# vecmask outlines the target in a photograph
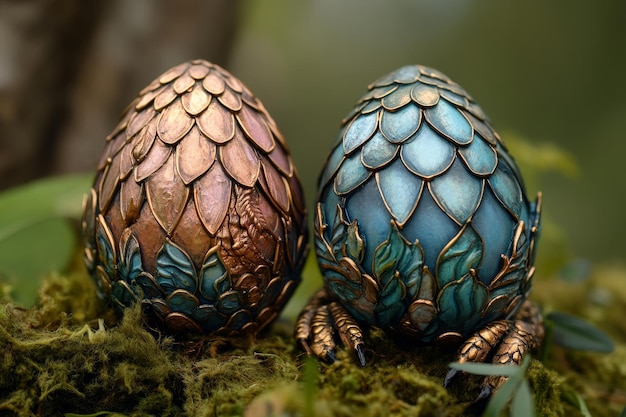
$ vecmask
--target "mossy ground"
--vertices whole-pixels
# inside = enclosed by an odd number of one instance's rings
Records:
[[[367,368],[358,367],[350,353],[340,349],[338,361],[332,365],[308,362],[296,348],[291,335],[291,322],[281,320],[255,340],[230,340],[217,338],[183,342],[149,332],[143,327],[139,308],[129,310],[120,323],[115,323],[112,314],[101,307],[89,277],[78,273],[65,277],[52,277],[44,282],[37,305],[29,309],[16,308],[6,291],[0,296],[0,416],[61,416],[67,413],[84,414],[148,416],[355,416],[477,416],[480,412],[471,406],[481,381],[480,377],[468,375],[447,390],[441,386],[449,362],[454,361],[454,353],[434,347],[410,347],[397,345],[378,330],[368,335]],[[547,309],[556,309],[585,317],[607,331],[616,341],[616,352],[606,355],[566,351],[549,345],[540,360],[533,360],[528,375],[540,416],[577,416],[581,414],[573,399],[578,392],[584,399],[594,417],[617,416],[626,404],[626,309],[626,274],[616,267],[596,270],[590,279],[574,284],[558,280],[537,280],[533,297]]]

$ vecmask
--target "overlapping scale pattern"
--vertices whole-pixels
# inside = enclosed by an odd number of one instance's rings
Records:
[[[509,316],[517,309],[527,293],[532,272],[532,250],[539,227],[539,203],[528,203],[519,170],[482,110],[462,88],[439,71],[424,66],[414,65],[404,67],[381,78],[372,84],[346,119],[320,177],[319,208],[316,212],[316,250],[330,293],[341,300],[348,293],[352,294],[345,304],[355,317],[379,325],[397,328],[429,342],[447,331],[465,335],[494,318]],[[402,245],[423,251],[418,265],[396,269],[399,288],[393,292],[386,292],[391,283],[379,276],[383,272],[375,259],[388,249],[403,253]],[[353,278],[340,279],[337,274],[342,258],[351,257],[341,247],[355,246],[347,235],[343,238],[335,231],[356,225],[362,244],[359,258],[349,260],[359,265],[363,287],[374,277],[380,287],[358,290]],[[384,307],[394,303],[405,305],[404,311]],[[428,285],[428,296],[420,296],[420,285]],[[422,271],[416,285],[414,270]],[[501,279],[505,274],[508,278],[506,286]],[[395,232],[402,236],[401,240],[393,238]]]
[[[189,331],[232,333],[255,333],[277,316],[296,286],[307,249],[306,213],[300,184],[285,142],[263,105],[241,82],[219,66],[196,59],[170,69],[141,91],[107,141],[92,190],[86,198],[83,225],[86,264],[98,286],[100,296],[121,309],[143,294],[146,310],[167,328],[178,333]]]
[[[425,183],[425,190],[437,203],[442,213],[460,226],[470,219],[479,207],[485,185],[489,187],[514,217],[511,221],[519,222],[523,197],[520,187],[521,181],[517,173],[513,174],[506,160],[502,161],[501,154],[506,151],[498,136],[470,96],[458,85],[436,70],[420,66],[407,66],[369,86],[369,90],[359,102],[364,107],[347,120],[341,134],[343,153],[338,149],[332,152],[322,175],[322,189],[332,181],[334,192],[349,200],[365,181],[373,181],[372,172],[378,176],[403,177],[402,181]],[[422,187],[407,186],[397,192],[379,190],[391,217],[403,224],[409,222],[421,197]],[[404,170],[400,170],[396,161],[401,161]],[[360,151],[360,159],[353,155]],[[375,112],[367,111],[376,106]],[[510,184],[501,184],[508,179]],[[379,236],[381,242],[386,237]]]

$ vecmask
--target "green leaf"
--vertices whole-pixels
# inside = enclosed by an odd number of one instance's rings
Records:
[[[501,136],[506,138],[507,147],[512,155],[515,155],[515,159],[522,168],[528,168],[524,171],[527,177],[532,173],[557,172],[569,178],[576,178],[580,173],[580,169],[577,162],[571,153],[551,143],[534,143],[515,132],[506,132]]]
[[[400,279],[404,284],[407,290],[406,296],[410,299],[413,298],[418,289],[420,279],[422,275],[423,257],[423,250],[417,241],[412,245],[401,234],[396,223],[394,222],[389,232],[388,238],[377,247],[374,253],[374,257],[372,269],[382,288],[386,287],[397,271]]]
[[[516,365],[503,365],[487,363],[477,363],[468,362],[464,363],[450,363],[448,367],[472,374],[488,376],[504,376],[509,377],[524,373],[524,368]]]
[[[34,304],[42,277],[51,271],[61,271],[66,268],[73,254],[76,243],[76,234],[67,220],[50,218],[25,228],[16,233],[9,238],[0,241],[0,280],[9,284],[12,290],[12,298],[24,307],[29,307]]]
[[[502,365],[479,363],[451,363],[449,367],[473,374],[489,376],[506,376],[507,380],[494,394],[490,400],[483,417],[499,417],[510,400],[515,396],[522,395],[516,400],[521,403],[517,406],[519,411],[523,409],[525,413],[529,408],[527,407],[528,401],[528,397],[530,394],[530,409],[533,409],[532,397],[525,375],[531,361],[530,355],[524,356],[524,358],[521,366],[511,365]],[[512,417],[525,416],[534,416],[534,414],[512,414]],[[519,390],[524,390],[528,388],[526,393],[519,394]],[[526,383],[527,387],[521,387]]]
[[[488,294],[485,286],[469,273],[457,281],[452,282],[444,287],[441,291],[438,297],[437,302],[440,313],[439,317],[442,322],[453,328],[459,328],[470,331],[481,318],[480,312],[482,312],[488,300]]]
[[[117,264],[116,246],[112,234],[103,216],[99,215],[97,219],[96,232],[96,244],[98,251],[98,256],[105,270],[109,276],[113,276],[115,274],[116,262]]]
[[[130,306],[137,301],[138,297],[137,295],[129,285],[126,281],[121,280],[117,280],[112,283],[112,289],[111,293],[114,300],[118,302],[121,306],[126,307]]]
[[[546,321],[549,321],[553,327],[553,339],[554,343],[566,348],[574,350],[580,350],[605,353],[611,353],[614,349],[614,344],[610,337],[600,329],[589,323],[579,318],[560,312],[551,312],[546,317]]]
[[[199,278],[199,289],[201,294],[210,302],[216,302],[222,294],[228,291],[231,287],[231,278],[226,268],[219,257],[218,250],[217,246],[208,251],[202,266]]]
[[[470,224],[466,224],[461,230],[442,251],[437,261],[436,271],[437,281],[442,285],[458,280],[470,271],[470,269],[476,269],[480,264],[483,254],[483,245],[480,237]]]
[[[305,357],[302,375],[304,395],[304,408],[303,413],[304,417],[315,417],[315,402],[318,391],[319,364],[317,360],[312,357]]]
[[[584,400],[581,395],[575,392],[574,394],[580,410],[583,417],[592,417],[592,416]],[[625,408],[621,415],[621,417],[626,417],[626,408]]]
[[[504,409],[513,395],[523,377],[517,374],[510,377],[495,393],[490,400],[486,409],[482,417],[500,417]]]
[[[60,271],[66,268],[73,256],[76,243],[76,234],[68,219],[80,219],[83,194],[88,190],[93,179],[93,174],[81,174],[50,178],[33,182],[0,193],[0,280],[9,283],[13,290],[13,299],[25,306],[31,306],[35,300],[40,277],[52,271]]]
[[[578,393],[572,389],[566,389],[561,390],[561,398],[567,403],[577,407],[583,417],[591,417],[591,413],[590,413],[586,403],[582,396]],[[621,417],[626,417],[622,412]]]
[[[362,262],[364,253],[364,244],[363,240],[359,234],[358,225],[355,219],[348,227],[347,230],[347,236],[345,244],[346,255],[351,257],[355,261],[359,263]]]
[[[338,261],[334,254],[333,248],[329,239],[329,233],[328,229],[333,226],[328,224],[328,220],[325,216],[326,213],[324,204],[318,202],[316,209],[316,214],[314,217],[314,246],[316,255],[319,260],[320,266],[331,265],[336,265]]]
[[[620,415],[620,417],[626,417],[626,406],[622,411]],[[587,417],[586,415],[585,417]]]
[[[405,241],[396,227],[392,227],[389,232],[388,238],[375,249],[372,270],[382,289],[386,287],[394,277],[398,260],[402,258],[404,254],[405,245]]]
[[[0,241],[14,229],[16,224],[31,224],[51,217],[80,218],[82,210],[82,203],[83,195],[88,191],[93,180],[93,174],[77,174],[50,178],[36,181],[11,189],[0,194]]]
[[[413,300],[420,289],[424,288],[424,296],[434,293],[434,287],[433,282],[428,282],[428,280],[435,281],[431,274],[427,274],[423,272],[423,268],[424,252],[417,239],[412,245],[406,244],[404,253],[397,263],[397,269],[400,273],[401,278],[406,288],[406,299]],[[427,299],[432,301],[432,297],[427,297]],[[429,291],[432,287],[433,291]]]
[[[376,307],[375,311],[379,318],[379,325],[397,322],[405,312],[405,307],[402,302],[407,294],[404,279],[409,278],[416,280],[411,276],[405,276],[404,273],[409,272],[420,271],[422,258],[420,250],[413,247],[406,241],[394,223],[389,232],[388,238],[375,249],[372,268],[374,276],[380,286],[379,301]],[[413,296],[417,288],[414,281],[412,287]]]
[[[167,239],[157,256],[156,278],[158,283],[166,293],[170,293],[177,289],[184,289],[195,293],[196,287],[196,278],[195,269],[191,260],[188,254],[175,244],[171,240]]]
[[[143,272],[142,260],[139,245],[137,240],[128,227],[124,231],[120,240],[120,257],[118,265],[118,270],[122,278],[132,284],[138,276]]]
[[[331,226],[327,229],[330,234],[330,239],[327,239],[333,251],[333,254],[336,259],[340,259],[343,255],[342,252],[343,244],[346,239],[346,230],[347,228],[343,218],[341,206],[337,205],[334,218]]]
[[[527,380],[523,379],[520,384],[512,399],[511,406],[511,417],[534,417],[536,414],[532,394]]]

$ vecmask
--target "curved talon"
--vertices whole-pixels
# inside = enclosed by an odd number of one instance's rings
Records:
[[[446,375],[445,379],[444,380],[443,385],[445,388],[449,387],[451,383],[451,382],[462,372],[456,369],[452,368],[451,368]]]
[[[364,350],[364,344],[362,343],[355,347],[355,351],[361,367],[365,367],[366,363],[365,355]]]
[[[533,350],[539,347],[544,335],[543,318],[538,308],[529,301],[525,301],[513,324],[513,327],[500,342],[493,356],[492,362],[496,364],[500,364],[504,365],[511,364],[521,365],[525,353]]]
[[[482,386],[481,384],[481,390],[474,402],[475,403],[479,403],[489,398],[491,395],[493,391],[492,387],[483,384]]]
[[[335,360],[335,354],[334,350],[336,345],[334,339],[334,328],[331,315],[329,310],[328,305],[321,305],[316,311],[311,324],[311,329],[312,341],[310,347],[315,355],[331,363]]]
[[[527,299],[522,306],[514,321],[508,320],[502,320],[491,323],[467,339],[459,350],[457,361],[461,363],[470,362],[484,362],[489,361],[494,364],[503,365],[521,365],[523,358],[526,353],[539,347],[544,335],[543,318],[538,308]],[[486,376],[481,386],[481,391],[476,401],[480,401],[487,398],[508,379],[503,376]],[[443,382],[446,388],[460,372],[451,368]]]
[[[363,368],[366,363],[363,339],[363,333],[357,322],[343,306],[336,302],[330,302],[326,290],[322,288],[314,295],[298,317],[294,334],[300,347],[309,355],[314,355],[330,363],[336,361],[335,346],[336,348],[335,338],[337,334],[343,343],[354,350],[360,364]]]
[[[316,292],[300,314],[296,322],[296,325],[294,333],[298,344],[305,352],[305,353],[310,356],[314,354],[309,345],[309,340],[312,334],[312,322],[316,312],[323,300],[327,297],[326,290],[322,288],[322,289]]]
[[[362,330],[347,310],[337,302],[331,302],[328,306],[338,333],[344,345],[351,347],[356,353],[361,367],[364,367],[366,363],[364,353],[364,347]]]
[[[544,338],[545,332],[543,317],[538,307],[533,303],[527,300],[522,305],[522,306],[516,317],[516,325],[526,324],[524,330],[532,335],[531,350],[540,346]]]
[[[458,362],[462,363],[467,362],[485,362],[492,351],[514,327],[513,321],[500,320],[491,323],[466,340],[459,350]]]
[[[514,329],[514,323],[506,320],[500,320],[491,323],[467,339],[459,349],[457,358],[457,362],[462,363],[472,362],[479,363],[486,362],[495,347],[499,345],[506,335]],[[455,369],[450,369],[447,374],[444,380],[443,386],[448,387],[452,382],[462,371]]]

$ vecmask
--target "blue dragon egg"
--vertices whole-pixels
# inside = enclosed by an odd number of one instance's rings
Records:
[[[512,318],[529,294],[534,270],[534,247],[539,234],[541,195],[532,203],[527,198],[520,171],[483,111],[461,87],[439,71],[423,66],[404,66],[374,82],[345,120],[320,177],[318,198],[315,214],[315,247],[328,295],[338,301],[361,323],[404,335],[425,343],[466,337],[495,320]]]

